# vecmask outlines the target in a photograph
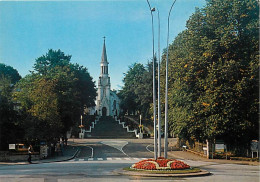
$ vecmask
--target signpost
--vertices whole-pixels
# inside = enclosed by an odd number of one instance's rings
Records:
[[[259,150],[258,146],[259,148],[259,141],[255,140],[252,140],[251,142],[250,149],[251,147],[252,158],[254,158],[254,152],[258,153],[257,154],[257,159],[259,155],[259,153],[258,155]]]

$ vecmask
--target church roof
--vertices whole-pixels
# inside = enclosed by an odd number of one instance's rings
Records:
[[[102,54],[101,63],[105,62],[108,63],[107,59],[106,48],[105,41],[105,37],[104,39],[103,50]]]

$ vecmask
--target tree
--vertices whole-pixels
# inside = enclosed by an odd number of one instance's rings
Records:
[[[55,137],[59,137],[62,128],[62,124],[60,116],[58,112],[58,107],[57,96],[55,92],[55,85],[56,85],[55,81],[47,79],[41,76],[28,76],[19,82],[17,86],[20,88],[22,88],[21,91],[15,93],[15,98],[21,102],[21,105],[25,114],[24,116],[25,118],[22,123],[20,123],[25,132],[25,138],[34,139],[51,139]]]
[[[148,62],[145,68],[145,70],[138,84],[135,89],[135,92],[138,97],[138,99],[140,104],[139,109],[140,107],[140,112],[144,118],[150,119],[152,115],[153,111],[152,106],[153,108],[153,64],[152,62]],[[156,94],[157,92],[157,85],[158,81],[156,84]]]
[[[10,66],[8,66],[2,63],[0,63],[0,78],[5,77],[11,80],[9,81],[13,84],[14,84],[21,79],[21,77],[18,72],[17,70]]]
[[[152,62],[148,62],[146,66],[142,64],[138,63],[136,63],[129,67],[129,69],[125,75],[124,79],[123,80],[124,85],[122,90],[120,90],[119,95],[119,96],[121,100],[121,106],[125,111],[129,111],[131,113],[135,113],[135,111],[138,111],[141,115],[142,113],[143,118],[151,119],[150,118],[152,114],[151,110],[153,99],[153,91],[152,93],[153,87],[153,69],[152,71],[153,66]]]
[[[57,80],[56,87],[56,91],[58,99],[59,111],[64,127],[63,131],[64,133],[78,121],[85,107],[89,107],[95,105],[94,101],[96,96],[96,92],[95,85],[92,78],[89,74],[86,68],[77,64],[74,65],[70,63],[71,55],[66,55],[60,50],[57,51],[50,49],[47,54],[37,58],[34,66],[36,73],[43,75],[48,75],[49,79],[53,79]]]
[[[69,65],[70,61],[72,56],[70,55],[66,55],[60,50],[55,51],[55,50],[50,49],[45,55],[43,55],[36,59],[36,61],[34,65],[34,70],[38,73],[42,75],[46,75],[47,74],[53,69],[58,66],[60,67],[64,67],[68,65]]]
[[[187,29],[178,35],[169,48],[169,111],[170,129],[174,132],[186,138],[194,137],[201,140],[222,138],[231,145],[248,144],[250,139],[258,138],[258,118],[257,114],[258,92],[258,60],[259,56],[258,49],[259,40],[258,31],[258,21],[259,7],[257,1],[223,0],[208,0],[204,9],[197,9],[187,22]],[[163,56],[163,66],[165,63],[165,53]],[[165,75],[163,75],[162,83],[165,83]]]
[[[18,118],[19,120],[18,113],[14,110],[14,106],[13,103],[9,101],[6,97],[4,97],[0,94],[0,139],[0,150],[8,150],[8,144],[13,143],[15,143],[17,139],[18,139],[23,136],[22,135],[21,131],[22,131],[18,124]]]
[[[13,68],[11,66],[7,66],[1,63],[0,64],[0,119],[0,149],[3,150],[7,150],[8,148],[8,144],[10,143],[14,143],[21,135],[20,131],[21,131],[17,123],[19,116],[18,118],[18,113],[14,110],[14,106],[15,106],[11,97],[13,88],[13,84],[17,82],[21,77],[17,71]]]
[[[129,67],[129,69],[125,75],[123,81],[124,85],[122,90],[120,90],[119,95],[119,96],[121,100],[121,107],[125,112],[127,111],[130,113],[135,113],[135,111],[139,111],[140,107],[140,102],[137,95],[136,94],[135,90],[138,86],[139,85],[143,75],[145,71],[145,69],[143,65],[139,63],[135,63]]]
[[[20,101],[23,109],[27,116],[24,120],[26,124],[23,126],[33,125],[30,137],[33,135],[37,135],[39,137],[52,137],[64,135],[80,118],[80,114],[82,114],[85,107],[93,106],[96,95],[95,83],[92,80],[92,78],[85,67],[70,63],[71,55],[66,55],[61,51],[49,50],[47,54],[37,58],[34,66],[35,70],[29,75],[28,75],[18,83],[16,88],[20,91],[16,92],[15,91],[16,99]],[[46,128],[46,132],[40,133],[36,133],[40,127]]]

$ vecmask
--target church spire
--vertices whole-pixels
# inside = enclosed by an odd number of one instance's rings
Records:
[[[105,37],[103,37],[104,39],[103,49],[101,61],[100,66],[101,64],[101,76],[105,76],[104,75],[108,76],[108,64],[109,64],[107,60],[106,48],[105,41]]]
[[[104,39],[103,50],[102,54],[101,63],[105,63],[103,62],[108,63],[107,60],[106,47],[105,42],[105,38],[107,37],[103,37]]]

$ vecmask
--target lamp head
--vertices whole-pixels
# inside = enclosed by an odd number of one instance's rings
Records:
[[[151,10],[152,12],[156,10],[157,9],[153,8]]]

